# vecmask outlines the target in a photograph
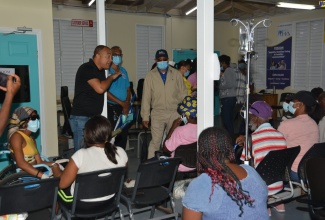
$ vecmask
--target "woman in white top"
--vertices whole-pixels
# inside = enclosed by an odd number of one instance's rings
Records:
[[[78,173],[82,173],[111,168],[127,166],[128,157],[125,151],[121,147],[117,147],[110,143],[112,135],[112,130],[111,125],[108,119],[102,116],[94,116],[86,122],[84,130],[84,141],[88,148],[81,149],[74,153],[61,175],[59,186],[60,189],[66,189],[70,187],[69,191],[65,190],[60,190],[59,196],[64,200],[63,196],[69,192],[73,195],[74,189],[74,182],[76,177]],[[109,195],[102,198],[97,198],[96,201],[102,200],[106,200],[112,197],[112,195]]]

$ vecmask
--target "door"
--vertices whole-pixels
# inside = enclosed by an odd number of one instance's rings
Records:
[[[28,67],[27,73],[19,73],[22,74],[28,74],[29,81],[30,95],[30,101],[26,102],[17,102],[12,104],[10,116],[16,107],[24,106],[28,106],[36,110],[40,114],[40,105],[39,82],[38,60],[37,49],[37,36],[28,34],[6,34],[0,33],[0,67],[3,66],[24,65]],[[0,146],[3,146],[3,144],[7,143],[7,132],[4,132],[0,140]],[[36,140],[38,147],[40,151],[41,136],[38,131],[34,136]],[[22,87],[26,87],[29,82],[22,82]],[[4,165],[0,163],[0,169]]]

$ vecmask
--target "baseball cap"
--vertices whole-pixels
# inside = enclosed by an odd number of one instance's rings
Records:
[[[272,114],[272,110],[271,106],[264,101],[257,101],[253,103],[249,109],[249,113],[250,113],[258,117],[260,117],[266,119],[270,118]]]
[[[157,59],[161,57],[164,57],[168,58],[168,54],[166,50],[162,49],[158,50],[157,51],[155,57]]]
[[[295,94],[289,97],[288,96],[289,100],[297,100],[304,103],[305,105],[310,107],[316,105],[317,103],[312,93],[308,91],[300,91]]]

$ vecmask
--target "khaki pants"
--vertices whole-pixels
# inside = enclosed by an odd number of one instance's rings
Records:
[[[175,111],[162,110],[154,110],[154,108],[151,112],[151,131],[152,139],[149,145],[148,152],[148,159],[149,159],[155,156],[153,152],[160,150],[160,147],[162,143],[162,139],[164,134],[165,129],[167,134],[172,125],[174,120],[180,117],[175,108]]]

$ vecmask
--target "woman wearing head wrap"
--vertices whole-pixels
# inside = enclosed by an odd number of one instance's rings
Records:
[[[18,107],[14,112],[12,116],[9,120],[8,140],[10,145],[10,149],[14,156],[17,166],[26,172],[32,175],[43,179],[49,177],[41,171],[33,167],[33,165],[38,164],[45,164],[51,167],[53,172],[54,176],[61,171],[58,165],[51,162],[47,162],[42,160],[37,149],[35,140],[30,134],[37,132],[40,126],[39,117],[36,110],[29,107]]]
[[[215,127],[211,127],[206,129],[200,134],[198,143],[199,147],[197,167],[199,176],[191,182],[182,201],[183,205],[183,220],[197,220],[202,219],[206,220],[223,219],[261,219],[259,220],[269,219],[267,208],[267,198],[268,190],[266,184],[254,169],[247,165],[237,165],[233,153],[233,147],[230,135],[224,129]]]
[[[173,124],[166,137],[164,144],[163,151],[166,153],[171,153],[171,157],[174,157],[174,153],[177,148],[181,145],[186,145],[191,144],[197,141],[197,99],[190,96],[186,96],[181,103],[178,104],[178,111],[183,117],[174,120]],[[190,168],[180,164],[178,170],[182,172],[186,172],[196,169],[194,168]],[[179,126],[183,123],[182,122],[186,125],[183,126]]]

